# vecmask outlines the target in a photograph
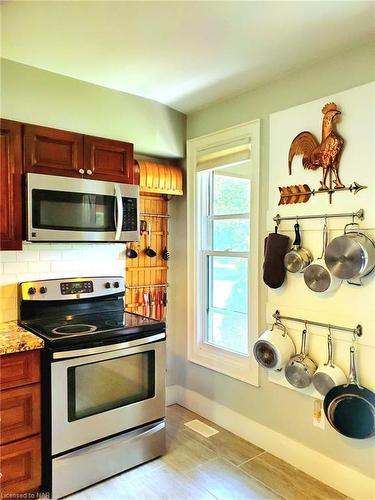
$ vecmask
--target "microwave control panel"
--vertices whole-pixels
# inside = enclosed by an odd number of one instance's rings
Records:
[[[137,204],[137,200],[138,199],[134,198],[122,197],[123,207],[123,218],[122,231],[137,231],[138,223]]]

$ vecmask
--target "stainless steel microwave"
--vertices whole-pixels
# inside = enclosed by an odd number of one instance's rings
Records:
[[[27,173],[26,178],[26,240],[34,242],[118,242],[135,241],[139,239],[139,187],[135,185],[66,177]]]

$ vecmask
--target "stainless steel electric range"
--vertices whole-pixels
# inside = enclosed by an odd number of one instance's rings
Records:
[[[124,313],[124,299],[125,286],[123,277],[91,277],[26,282],[19,284],[19,323],[44,339],[46,348],[42,351],[42,473],[43,491],[51,494],[53,498],[60,498],[120,472],[161,455],[165,452],[165,323],[134,314]]]

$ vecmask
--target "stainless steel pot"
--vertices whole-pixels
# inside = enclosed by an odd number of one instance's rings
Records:
[[[299,273],[303,272],[306,267],[310,264],[313,258],[311,252],[301,246],[300,226],[297,221],[294,227],[295,231],[295,239],[292,247],[290,251],[285,255],[284,260],[284,265],[286,269],[290,272],[295,273]]]
[[[291,385],[297,388],[306,388],[311,384],[313,375],[317,368],[317,366],[313,360],[309,358],[306,352],[306,339],[307,331],[305,328],[302,333],[301,349],[300,353],[290,358],[290,359],[285,369],[285,374],[286,378]]]
[[[336,276],[334,276],[328,268],[324,260],[324,257],[328,241],[328,229],[326,221],[323,228],[323,245],[321,257],[315,260],[305,268],[304,273],[304,280],[306,284],[312,291],[320,293],[327,292],[331,292],[335,290],[340,286],[341,282]]]
[[[347,280],[351,284],[362,285],[361,278],[369,274],[375,267],[375,243],[366,235],[358,230],[347,231],[348,226],[360,226],[355,223],[345,225],[344,234],[333,239],[327,247],[325,255],[325,261],[329,269],[336,277]]]

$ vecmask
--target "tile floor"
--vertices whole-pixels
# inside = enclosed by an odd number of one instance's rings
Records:
[[[167,407],[167,455],[121,474],[70,496],[68,500],[115,500],[119,499],[140,500],[204,500],[208,499],[233,500],[261,499],[268,500],[280,499],[295,500],[344,500],[345,496],[252,444],[240,438],[192,412],[178,405]],[[207,438],[188,428],[183,423],[198,419],[220,431]]]

